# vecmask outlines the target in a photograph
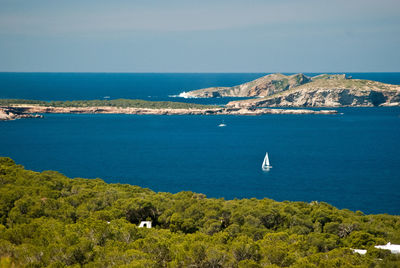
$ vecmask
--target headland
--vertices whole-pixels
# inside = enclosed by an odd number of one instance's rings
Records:
[[[44,114],[52,113],[61,114],[125,114],[148,115],[254,115],[277,114],[336,114],[336,110],[322,110],[298,109],[260,109],[236,107],[224,107],[212,105],[205,105],[176,102],[156,102],[140,100],[121,99],[115,100],[101,100],[81,101],[49,102],[30,100],[18,100],[4,99],[0,101],[0,120],[11,120],[23,118],[37,118]]]

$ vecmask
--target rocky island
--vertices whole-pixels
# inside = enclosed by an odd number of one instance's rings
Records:
[[[112,100],[67,101],[57,101],[49,102],[32,100],[4,99],[0,101],[0,120],[12,120],[21,118],[38,117],[43,117],[39,114],[55,113],[78,114],[126,114],[149,115],[252,115],[275,114],[336,114],[336,110],[319,110],[321,111],[302,109],[263,109],[235,107],[224,107],[212,105],[205,105],[176,102],[158,102],[139,100],[122,99]]]
[[[270,74],[250,82],[232,87],[218,87],[208,88],[187,92],[180,93],[180,97],[191,98],[230,97],[256,97],[253,99],[242,100],[229,102],[226,107],[254,108],[259,107],[331,107],[364,106],[368,107],[377,106],[400,106],[400,86],[367,80],[353,79],[343,74],[324,74],[313,77],[309,77],[302,74],[297,74],[288,76],[281,74]]]
[[[353,79],[343,74],[324,74],[310,77],[303,74],[285,75],[277,73],[265,76],[243,84],[231,87],[213,87],[186,92],[182,92],[179,96],[186,98],[237,97],[249,97],[250,99],[231,101],[226,106],[205,105],[181,102],[159,101],[150,101],[127,99],[103,100],[57,101],[50,102],[35,100],[7,99],[0,99],[0,120],[11,120],[23,118],[37,118],[44,117],[40,114],[53,113],[62,113],[111,114],[186,115],[253,115],[276,114],[336,114],[335,110],[283,109],[267,109],[263,107],[345,107],[349,106],[356,107],[362,106],[366,107],[383,106],[400,106],[400,86],[367,80]]]
[[[288,76],[278,73],[274,74],[271,74],[243,84],[231,87],[214,87],[185,92],[182,93],[178,96],[186,98],[200,98],[223,97],[260,97],[269,96],[283,91],[289,89],[293,88],[306,83],[310,81],[310,78],[302,74],[297,74]]]

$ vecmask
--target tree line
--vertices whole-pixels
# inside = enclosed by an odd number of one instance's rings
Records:
[[[400,267],[400,256],[373,247],[378,244],[400,243],[400,216],[386,215],[364,215],[361,211],[340,210],[324,202],[277,202],[270,199],[239,199],[229,200],[209,198],[202,194],[190,192],[168,193],[157,193],[141,187],[123,184],[108,184],[100,179],[68,178],[55,171],[36,172],[25,169],[9,158],[1,157],[0,162],[0,266],[57,267],[75,266],[94,267],[120,266],[125,267]],[[141,220],[150,220],[154,223],[151,229],[137,227]],[[354,253],[351,248],[368,249],[366,256]]]

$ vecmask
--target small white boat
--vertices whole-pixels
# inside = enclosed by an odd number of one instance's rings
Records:
[[[219,127],[223,127],[228,126],[224,123],[222,123],[217,126]]]
[[[267,152],[263,161],[262,166],[262,170],[265,171],[269,171],[270,167],[271,169],[272,167],[270,164],[268,153],[269,152]]]

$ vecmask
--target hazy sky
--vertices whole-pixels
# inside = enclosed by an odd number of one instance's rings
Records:
[[[150,0],[70,0],[66,1],[50,0],[0,0],[0,71],[122,72],[349,72],[400,71],[400,0],[242,0],[201,0],[197,1],[185,0],[154,1]]]

